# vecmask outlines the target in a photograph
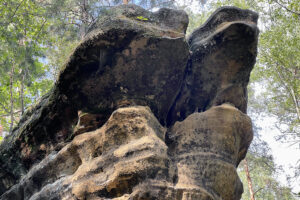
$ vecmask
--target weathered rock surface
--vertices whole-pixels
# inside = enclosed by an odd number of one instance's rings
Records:
[[[236,172],[236,167],[245,156],[253,136],[252,130],[252,126],[250,118],[234,107],[229,104],[223,104],[220,106],[214,106],[205,112],[192,114],[186,118],[183,122],[177,122],[170,130],[168,134],[169,151],[177,166],[178,175],[176,187],[189,189],[194,188],[199,190],[203,189],[215,199],[232,200],[240,199],[243,189],[242,184]]]
[[[257,51],[257,45],[258,29],[256,25],[258,17],[256,13],[248,10],[244,10],[232,7],[222,7],[216,11],[201,27],[197,29],[189,36],[188,41],[190,48],[191,54],[184,80],[181,90],[173,107],[169,112],[168,124],[172,124],[176,121],[185,119],[189,115],[194,112],[202,112],[214,105],[220,105],[226,102],[230,103],[245,113],[247,108],[247,86],[250,74],[255,62]]]
[[[5,181],[0,181],[0,191],[13,185],[36,161],[41,159],[52,151],[63,146],[74,136],[73,127],[77,124],[78,118],[77,112],[96,114],[98,118],[95,128],[90,126],[89,130],[101,127],[116,108],[132,105],[148,105],[159,120],[164,123],[168,112],[178,93],[183,80],[184,73],[189,51],[188,45],[185,41],[185,33],[188,23],[188,17],[185,12],[167,9],[162,9],[155,13],[150,12],[132,4],[127,6],[120,6],[110,9],[106,16],[101,17],[91,28],[90,32],[75,50],[60,75],[58,81],[52,91],[42,99],[40,103],[24,115],[15,131],[0,147],[0,170],[4,177]],[[75,135],[83,131],[76,128]]]
[[[256,24],[257,14],[251,11],[230,7],[219,8],[203,26],[193,32],[186,42],[185,35],[188,19],[186,12],[167,9],[162,9],[155,13],[150,12],[133,5],[113,7],[93,25],[85,38],[77,47],[62,71],[56,84],[50,93],[43,97],[39,103],[25,113],[12,135],[5,139],[0,148],[0,199],[135,199],[139,200],[154,199],[174,199],[233,200],[240,199],[243,189],[235,169],[245,156],[252,139],[251,120],[246,116],[247,98],[247,86],[252,68],[255,62],[258,31]]]
[[[226,200],[239,199],[243,190],[242,185],[236,173],[236,166],[245,155],[252,138],[251,119],[231,105],[225,104],[221,106],[213,107],[205,112],[192,114],[182,122],[177,122],[168,132],[168,147],[165,142],[165,136],[166,128],[162,127],[149,108],[140,106],[117,109],[100,129],[77,136],[58,153],[53,152],[39,164],[33,167],[21,181],[2,196],[2,199],[50,199],[94,199],[116,198],[129,199],[222,199]]]
[[[132,193],[134,187],[138,186],[138,184],[152,180],[157,182],[162,181],[168,181],[170,160],[167,155],[167,147],[164,141],[165,129],[160,124],[151,112],[149,108],[143,107],[129,107],[116,110],[102,127],[92,132],[85,133],[75,137],[71,143],[67,145],[57,153],[54,152],[37,165],[33,167],[23,179],[9,191],[2,196],[3,199],[50,199],[74,199],[115,198]]]

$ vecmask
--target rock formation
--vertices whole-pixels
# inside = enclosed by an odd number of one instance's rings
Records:
[[[253,136],[251,122],[246,114],[247,102],[247,86],[256,56],[258,30],[256,25],[258,16],[254,12],[233,7],[223,7],[214,12],[204,25],[197,29],[186,39],[185,34],[188,23],[188,15],[182,11],[163,9],[153,13],[133,5],[123,5],[112,8],[94,24],[90,28],[89,32],[70,57],[60,74],[59,78],[53,89],[34,106],[25,113],[11,135],[4,140],[0,147],[0,199],[28,200],[43,199],[134,199],[138,200],[155,199],[173,199],[234,200],[239,199],[244,189],[235,169],[245,156]]]

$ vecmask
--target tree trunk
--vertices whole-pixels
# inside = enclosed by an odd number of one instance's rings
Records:
[[[291,86],[290,88],[291,94],[292,96],[296,111],[299,121],[300,121],[300,110],[297,97],[295,94],[295,92],[293,88]]]
[[[248,167],[248,164],[246,159],[244,159],[244,169],[246,173],[247,181],[250,194],[250,198],[251,200],[255,200],[253,189],[252,181],[250,175]]]
[[[287,83],[287,81],[288,79],[283,76],[284,75],[280,73],[280,70],[278,70],[277,73],[279,78],[283,85],[286,89],[293,101],[295,108],[297,116],[300,122],[300,110],[298,100],[298,98],[295,92],[295,91],[291,85]],[[283,70],[283,67],[279,64],[276,65]],[[297,78],[296,73],[295,71],[295,78]]]
[[[13,62],[10,74],[10,116],[11,120],[10,125],[9,133],[12,133],[12,131],[14,123],[14,106],[13,91],[13,82],[14,68],[15,66]]]
[[[126,4],[127,5],[129,1],[130,0],[123,0],[123,4]]]
[[[24,111],[24,83],[25,75],[23,72],[21,80],[20,96],[21,110],[21,115],[23,115]]]
[[[87,4],[86,0],[84,0],[82,1],[81,10],[81,19],[82,23],[80,29],[80,35],[81,39],[83,39],[87,31],[89,18],[89,14],[87,8],[88,5]]]
[[[0,137],[5,137],[2,135],[3,129],[3,128],[1,124],[0,125]]]

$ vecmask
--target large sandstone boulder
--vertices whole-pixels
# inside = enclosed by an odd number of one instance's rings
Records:
[[[144,182],[152,180],[157,182],[162,181],[168,181],[170,160],[167,155],[167,147],[164,141],[165,130],[147,107],[130,107],[117,109],[102,127],[92,132],[84,133],[76,137],[59,152],[53,152],[36,166],[32,168],[26,176],[16,185],[9,191],[2,196],[3,199],[12,199],[16,200],[29,199],[34,199],[38,200],[45,199],[77,199],[114,198],[129,194],[133,192],[133,188]]]
[[[0,192],[12,185],[36,162],[52,151],[61,148],[77,134],[82,132],[82,125],[73,130],[78,121],[78,113],[87,113],[94,116],[94,122],[89,121],[93,126],[85,130],[93,130],[102,126],[114,110],[120,107],[135,105],[148,105],[162,124],[166,121],[167,114],[178,93],[182,83],[189,52],[188,45],[185,40],[185,33],[188,23],[188,15],[182,11],[163,9],[153,13],[133,5],[115,7],[108,11],[106,16],[102,16],[92,27],[88,34],[75,50],[61,72],[58,80],[51,92],[45,96],[36,106],[26,112],[12,135],[4,141],[0,148],[0,173],[6,181],[0,181]]]
[[[60,74],[58,81],[50,92],[42,98],[39,103],[26,112],[13,132],[0,146],[0,199],[123,199],[135,199],[139,200],[154,199],[174,199],[233,200],[240,199],[243,189],[235,169],[245,156],[253,136],[252,132],[251,121],[246,115],[247,101],[247,86],[252,68],[255,62],[258,31],[256,24],[257,14],[251,11],[230,7],[220,8],[209,18],[207,22],[185,39],[188,18],[185,12],[168,9],[161,9],[157,12],[153,13],[133,5],[123,5],[111,9],[94,24],[90,28],[89,32],[70,57]]]

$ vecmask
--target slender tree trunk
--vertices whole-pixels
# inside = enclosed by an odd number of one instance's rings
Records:
[[[5,137],[2,135],[3,129],[3,128],[1,124],[0,125],[0,137]]]
[[[244,169],[246,173],[247,181],[250,194],[250,198],[251,200],[255,200],[253,189],[252,181],[250,175],[248,167],[248,164],[246,159],[244,159]]]
[[[87,6],[87,1],[85,0],[82,1],[81,10],[81,18],[82,24],[80,28],[80,35],[81,39],[83,39],[87,31],[89,18],[88,16],[89,16],[87,8],[88,4]]]
[[[296,111],[299,121],[300,121],[300,110],[297,97],[295,94],[295,92],[293,88],[291,86],[290,88],[291,94],[292,96]]]
[[[293,101],[295,108],[298,119],[300,120],[300,110],[298,100],[294,90],[293,87],[291,87],[287,82],[286,84],[286,80],[287,80],[289,79],[285,79],[281,73],[279,72],[281,71],[277,71],[278,76],[280,80],[286,89]],[[282,67],[282,66],[278,64],[277,64],[281,69]],[[295,77],[296,79],[296,76]]]
[[[23,72],[21,80],[20,96],[21,110],[21,115],[23,115],[24,111],[24,83],[25,75]]]
[[[10,74],[10,116],[11,120],[10,125],[9,133],[11,133],[13,128],[14,122],[14,106],[13,91],[13,80],[14,82],[13,78],[15,65],[13,62]]]

